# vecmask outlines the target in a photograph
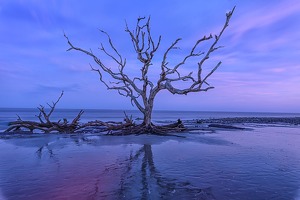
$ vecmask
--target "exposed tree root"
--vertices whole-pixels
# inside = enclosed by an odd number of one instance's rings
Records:
[[[136,135],[145,134],[149,134],[165,136],[176,136],[181,137],[181,136],[170,134],[173,133],[177,133],[186,130],[181,120],[179,119],[177,122],[172,124],[159,126],[152,124],[148,126],[144,125],[146,124],[133,125],[124,127],[120,129],[110,130],[108,133],[108,135],[130,135],[134,134]]]

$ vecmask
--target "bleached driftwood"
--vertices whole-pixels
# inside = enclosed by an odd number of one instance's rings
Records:
[[[39,113],[37,117],[39,121],[38,122],[34,121],[23,121],[19,115],[17,120],[9,123],[9,128],[4,132],[15,132],[25,130],[23,129],[33,132],[34,130],[38,130],[47,133],[54,132],[67,133],[71,133],[81,128],[79,122],[81,115],[85,112],[82,110],[80,110],[77,116],[70,122],[66,119],[65,118],[61,120],[61,119],[56,122],[51,121],[50,118],[55,109],[56,106],[62,97],[64,93],[62,92],[56,102],[52,102],[52,104],[53,105],[49,104],[48,105],[50,109],[48,113],[45,111],[45,107],[41,105],[38,107]]]

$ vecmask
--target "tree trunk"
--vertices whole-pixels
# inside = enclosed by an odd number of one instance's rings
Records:
[[[151,123],[152,117],[152,110],[153,106],[147,106],[144,113],[142,114],[144,114],[144,118],[143,122],[144,126],[148,128],[149,126],[149,129],[152,125],[152,121]]]

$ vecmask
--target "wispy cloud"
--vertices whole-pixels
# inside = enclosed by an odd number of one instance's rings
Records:
[[[248,32],[254,29],[258,29],[267,27],[277,23],[285,18],[289,17],[300,12],[300,2],[296,0],[291,0],[289,1],[282,1],[279,3],[271,3],[264,5],[262,4],[254,9],[250,10],[244,10],[243,13],[237,13],[239,14],[236,19],[232,23],[232,33],[234,33],[236,38],[240,38],[241,37]]]

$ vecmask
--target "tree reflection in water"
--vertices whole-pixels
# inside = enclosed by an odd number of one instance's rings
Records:
[[[188,182],[182,182],[178,180],[165,177],[159,172],[155,166],[152,149],[151,145],[146,144],[133,155],[131,154],[130,158],[124,171],[121,177],[120,189],[118,191],[118,198],[122,198],[126,199],[130,198],[137,199],[204,199],[202,200],[211,199],[215,199],[212,193],[210,188],[203,188],[205,189],[198,188],[192,185]]]
[[[209,200],[216,199],[212,193],[211,188],[199,188],[194,186],[187,181],[183,181],[173,178],[164,176],[164,174],[159,171],[155,165],[155,161],[153,156],[152,147],[150,144],[145,144],[134,153],[131,150],[130,155],[127,159],[119,160],[115,163],[110,165],[106,165],[102,171],[98,174],[94,175],[96,182],[89,184],[94,185],[94,189],[88,195],[88,199],[194,199]],[[52,160],[56,157],[51,148],[46,144],[38,149],[36,153],[39,158],[41,158],[43,153],[47,153]],[[83,144],[96,145],[100,145],[84,137],[77,138],[72,138],[75,145],[79,146]],[[93,170],[91,169],[86,169],[86,171]]]

